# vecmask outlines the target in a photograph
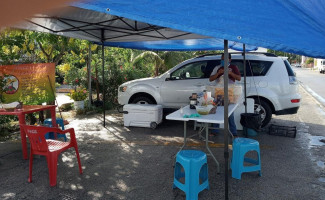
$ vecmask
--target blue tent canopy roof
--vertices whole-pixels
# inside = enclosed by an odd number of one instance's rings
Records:
[[[318,57],[325,58],[325,1],[319,0],[310,1],[300,0],[289,0],[285,1],[277,0],[265,0],[261,1],[251,0],[240,1],[218,0],[174,0],[167,3],[160,0],[125,0],[121,1],[111,0],[92,0],[72,4],[78,7],[128,18],[160,26],[207,36],[215,38],[220,38],[256,46],[314,57]]]
[[[164,40],[156,41],[122,42],[105,42],[104,45],[114,47],[129,48],[143,50],[150,50],[173,51],[192,51],[215,50],[224,50],[224,41],[220,39],[207,38],[205,39],[198,39],[176,40]],[[229,48],[234,50],[241,51],[243,50],[243,44],[235,42],[229,42]],[[255,46],[246,45],[246,51],[252,51],[257,50],[257,47]]]
[[[103,44],[107,46],[147,50],[189,51],[200,50],[223,50],[223,39],[216,39],[206,36],[155,25],[109,14],[92,10],[75,7],[68,7],[52,14],[42,15],[36,15],[31,19],[21,24],[15,26],[15,27],[25,29],[44,32],[76,38],[88,40],[98,44]],[[229,48],[236,50],[242,50],[243,44],[236,42],[230,42]],[[246,51],[256,50],[257,46],[247,46]]]

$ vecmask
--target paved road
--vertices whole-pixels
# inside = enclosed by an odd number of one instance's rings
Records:
[[[305,89],[311,94],[324,106],[325,106],[325,91],[324,87],[325,83],[325,74],[321,74],[317,71],[313,71],[305,68],[294,68],[296,67],[292,68],[295,70],[297,77],[300,82]]]

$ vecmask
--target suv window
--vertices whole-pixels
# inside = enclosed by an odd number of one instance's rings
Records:
[[[220,65],[220,60],[210,60],[209,59],[208,64],[204,71],[204,78],[209,78],[212,72],[215,67]]]
[[[295,76],[295,75],[288,61],[286,60],[284,60],[284,63],[286,67],[288,74],[288,76]]]
[[[204,78],[205,75],[204,72],[206,68],[208,61],[202,61],[198,62],[195,62],[187,64],[178,69],[173,72],[172,71],[171,78],[172,80],[187,79]]]
[[[267,72],[268,72],[273,63],[272,61],[251,60],[250,60],[246,60],[246,76],[249,77],[253,75],[254,76],[265,76]],[[236,65],[238,68],[240,72],[242,77],[244,76],[244,71],[243,60],[231,60],[231,64]]]
[[[253,76],[265,76],[268,71],[273,63],[272,61],[263,61],[251,60],[249,61],[250,65],[251,70],[250,68],[250,70],[253,74]]]
[[[242,77],[244,76],[244,67],[243,60],[231,60],[231,64],[234,65],[236,65],[238,68]],[[249,68],[249,63],[247,59],[246,62],[246,76],[251,76],[251,72]]]

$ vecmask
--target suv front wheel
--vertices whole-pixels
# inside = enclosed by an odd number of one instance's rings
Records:
[[[138,96],[140,97],[136,97],[132,102],[132,104],[155,104],[150,98],[143,96]]]
[[[272,115],[272,110],[269,105],[268,103],[263,100],[261,100],[255,99],[254,110],[255,113],[261,114],[262,123],[262,127],[264,127],[268,124],[271,119]]]

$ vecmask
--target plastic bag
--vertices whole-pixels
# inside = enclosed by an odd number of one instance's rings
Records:
[[[228,95],[229,103],[237,103],[240,98],[242,95],[242,88],[240,85],[232,84],[230,85],[228,85]],[[206,86],[206,90],[211,92],[211,96],[214,98],[215,102],[219,102],[218,103],[224,100],[224,87],[220,85],[215,85],[217,86],[208,85],[210,86]],[[222,104],[223,106],[223,103]]]

